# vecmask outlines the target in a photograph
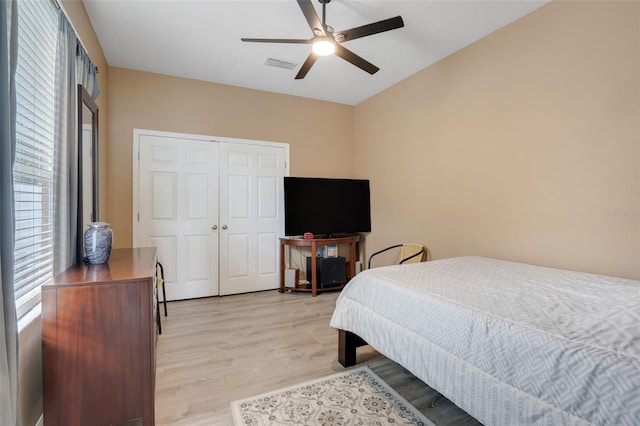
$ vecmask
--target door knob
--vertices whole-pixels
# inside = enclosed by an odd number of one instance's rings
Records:
[[[217,225],[215,224],[211,226],[212,231],[213,230],[217,230]]]
[[[223,229],[227,229],[227,225],[225,224],[226,225],[222,225],[222,229],[225,230]]]

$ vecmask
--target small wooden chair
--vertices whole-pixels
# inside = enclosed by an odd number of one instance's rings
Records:
[[[417,263],[425,261],[427,257],[427,252],[424,246],[419,244],[411,243],[405,243],[403,244],[397,244],[383,249],[374,253],[369,257],[368,264],[367,268],[370,269],[373,257],[389,250],[397,248],[401,248],[400,256],[400,260],[398,264],[413,263]]]
[[[160,262],[156,262],[156,284],[157,288],[156,295],[156,304],[157,308],[156,315],[156,319],[158,327],[159,334],[162,334],[161,318],[160,311],[160,303],[164,304],[164,315],[167,316],[167,308],[166,293],[164,283],[164,268]],[[163,295],[163,301],[161,303],[159,297],[159,291],[161,287]]]

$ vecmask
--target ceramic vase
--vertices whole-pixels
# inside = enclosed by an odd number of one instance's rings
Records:
[[[84,240],[86,257],[86,261],[90,264],[102,264],[107,262],[111,252],[113,236],[113,232],[108,223],[104,222],[90,222],[88,228],[84,233]]]

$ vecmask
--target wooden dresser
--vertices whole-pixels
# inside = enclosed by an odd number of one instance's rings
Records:
[[[61,425],[67,426],[80,425],[154,425],[156,321],[155,277],[157,254],[155,248],[113,249],[107,264],[99,265],[77,264],[55,277],[53,283],[42,286],[42,315],[44,411],[44,426]]]

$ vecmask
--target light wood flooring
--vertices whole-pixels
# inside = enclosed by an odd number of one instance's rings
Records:
[[[293,385],[345,370],[337,361],[337,331],[328,326],[339,292],[322,293],[313,299],[309,293],[281,293],[274,291],[173,302],[168,303],[168,317],[162,316],[162,334],[158,340],[156,359],[156,425],[220,425],[229,426],[233,425],[229,402],[235,400]],[[399,366],[367,346],[358,349],[358,363],[367,365],[397,391],[438,425],[480,425],[477,421]]]

